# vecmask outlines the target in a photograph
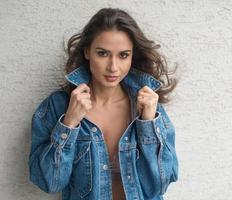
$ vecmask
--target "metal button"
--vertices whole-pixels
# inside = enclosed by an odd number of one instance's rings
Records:
[[[128,174],[127,179],[130,179],[132,177],[129,175]]]
[[[96,133],[97,129],[96,127],[92,127],[91,129],[94,133],[95,131]]]
[[[127,140],[128,142],[128,137],[127,136],[124,138],[126,142]]]
[[[108,165],[103,165],[103,170],[107,170],[108,169]]]
[[[61,137],[63,140],[67,139],[68,135],[66,133],[62,133],[61,136]]]
[[[158,134],[159,132],[160,134],[160,130],[159,127],[156,128]]]

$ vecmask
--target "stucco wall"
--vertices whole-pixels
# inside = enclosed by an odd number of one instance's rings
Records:
[[[189,0],[119,1],[61,0],[44,1],[0,0],[0,113],[0,199],[15,200],[38,200],[59,199],[59,195],[52,195],[46,194],[28,181],[28,168],[27,163],[30,144],[30,122],[32,113],[40,101],[54,89],[58,87],[63,78],[62,67],[65,61],[65,55],[63,51],[63,41],[81,28],[98,9],[109,6],[124,8],[134,17],[147,36],[161,44],[163,53],[165,54],[170,65],[179,64],[178,74],[180,81],[178,86],[171,96],[173,100],[166,108],[176,128],[176,147],[180,163],[179,176],[179,181],[170,186],[165,196],[167,200],[230,200],[232,195],[232,152],[231,148],[232,140],[232,130],[231,126],[232,112],[232,71],[231,67],[232,59],[232,0]]]

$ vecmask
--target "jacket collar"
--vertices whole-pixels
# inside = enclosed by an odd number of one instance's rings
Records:
[[[147,73],[142,72],[134,68],[131,68],[127,75],[125,77],[122,81],[123,85],[125,85],[135,94],[137,93],[139,89],[146,85],[155,91],[159,89],[162,85],[162,83],[158,80],[154,78],[154,77]],[[80,66],[70,73],[66,75],[65,76],[66,79],[71,83],[77,86],[82,83],[88,83],[91,75],[89,69],[85,66]]]

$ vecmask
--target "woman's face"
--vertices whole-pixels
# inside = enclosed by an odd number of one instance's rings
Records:
[[[133,44],[126,32],[115,30],[105,31],[96,36],[91,44],[90,48],[85,50],[85,59],[89,60],[91,75],[92,73],[92,79],[95,84],[105,87],[113,87],[117,86],[120,82],[127,74],[131,66],[132,58],[132,52]]]

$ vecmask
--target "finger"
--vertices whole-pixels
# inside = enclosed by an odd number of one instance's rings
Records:
[[[152,97],[144,97],[142,96],[138,98],[138,104],[145,106],[143,105],[147,106],[151,106],[154,105],[155,101],[156,100]]]
[[[92,102],[90,98],[89,99],[87,95],[86,98],[82,98],[84,97],[80,98],[80,101],[84,104],[92,104]]]
[[[159,95],[158,94],[154,92],[150,93],[144,92],[139,92],[138,96],[150,96],[156,99],[160,98],[159,97]]]
[[[74,91],[76,92],[72,92],[71,96],[73,96],[70,98],[76,101],[80,102],[90,99],[90,94],[88,93],[76,93],[79,91]]]
[[[87,104],[89,105],[86,105],[86,110],[89,111],[92,109],[92,105],[91,104]]]
[[[141,91],[146,92],[153,93],[154,91],[149,87],[145,85],[145,86],[140,89]]]
[[[81,93],[78,95],[80,99],[90,99],[91,96],[90,93],[89,93],[83,92],[85,93]]]
[[[154,97],[154,94],[142,92],[141,91],[138,95],[138,97],[141,96],[145,96],[143,97],[147,96],[150,97],[148,96],[153,97]]]
[[[147,94],[156,95],[157,93],[152,90],[148,90],[150,91],[146,90],[146,91],[141,89],[140,91],[139,89],[138,95],[141,94]]]
[[[138,99],[147,99],[157,101],[159,97],[157,96],[159,95],[155,95],[147,94],[148,93],[141,95],[137,96]]]
[[[85,105],[92,105],[92,101],[88,99],[85,100]]]
[[[79,93],[84,93],[82,92],[90,93],[90,88],[88,86],[88,84],[87,86],[84,82],[83,84],[80,84],[75,90]]]
[[[142,108],[143,108],[141,103],[139,102],[137,102],[137,106],[136,106],[139,114],[141,114],[142,110]]]
[[[85,101],[84,106],[87,111],[90,111],[92,109],[92,105],[91,101]]]

